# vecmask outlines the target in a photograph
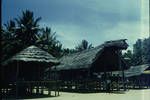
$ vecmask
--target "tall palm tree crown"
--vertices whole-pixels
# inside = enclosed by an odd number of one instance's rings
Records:
[[[23,42],[25,43],[23,44],[30,45],[34,44],[37,38],[37,36],[36,36],[38,32],[39,28],[39,24],[38,23],[41,19],[41,17],[39,17],[35,19],[34,16],[33,12],[32,12],[28,10],[22,12],[22,16],[18,18],[15,19],[18,25],[18,27],[16,33],[16,37],[20,39],[21,39],[22,43]]]
[[[91,43],[90,45],[89,42],[86,40],[82,40],[81,44],[79,44],[79,45],[75,47],[77,51],[83,51],[84,50],[93,48]]]

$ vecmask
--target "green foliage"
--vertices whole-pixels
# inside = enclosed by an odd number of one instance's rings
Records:
[[[6,28],[7,32],[14,33],[16,25],[14,21],[13,20],[9,20],[11,21],[7,22],[7,24],[4,24],[5,28]]]
[[[2,61],[9,58],[10,57],[19,51],[21,50],[19,49],[22,49],[20,45],[20,41],[18,41],[15,37],[15,33],[14,35],[15,29],[14,31],[15,26],[15,22],[11,20],[9,22],[8,21],[6,25],[5,23],[3,28],[2,26],[1,33],[1,38],[2,36],[1,41],[2,54],[1,57],[2,55],[1,60]]]
[[[128,65],[131,65],[129,66],[134,65],[146,64],[146,63],[150,64],[150,37],[143,40],[139,39],[138,39],[134,45],[133,46],[133,53],[129,50],[125,53],[124,53],[123,57],[125,58],[128,63]]]
[[[77,51],[81,51],[93,48],[91,43],[90,45],[87,40],[82,40],[82,41],[79,45],[75,47]]]
[[[61,57],[62,55],[62,45],[59,41],[58,43],[52,45],[52,47],[47,51],[55,57]]]
[[[128,51],[123,54],[123,58],[124,58],[128,65],[128,66],[132,66],[134,61],[133,56],[133,54],[131,50],[126,50]]]
[[[142,40],[140,39],[139,38],[133,46],[133,56],[135,60],[134,64],[135,62],[135,65],[137,65],[144,63],[142,61]]]
[[[78,52],[74,49],[64,48],[62,51],[64,56],[65,55],[74,53]]]
[[[143,44],[142,49],[143,47],[142,54],[142,59],[143,63],[149,63],[150,65],[150,37],[148,38],[143,40],[142,46]]]
[[[37,35],[39,36],[36,38],[38,38],[36,42],[36,44],[40,46],[42,49],[47,50],[52,47],[52,45],[57,43],[58,41],[57,42],[55,33],[56,32],[52,33],[51,28],[45,27],[47,28],[42,28],[41,31],[41,33]]]
[[[17,39],[20,39],[23,44],[27,46],[35,44],[35,43],[37,39],[37,34],[39,30],[39,26],[38,22],[42,19],[40,18],[42,17],[34,18],[34,16],[33,12],[32,12],[28,10],[22,12],[22,16],[17,18],[15,18],[15,20],[17,24],[15,35]]]
[[[62,55],[61,51],[62,53],[62,45],[56,38],[56,32],[52,32],[51,28],[45,27],[47,28],[42,28],[41,30],[41,34],[38,35],[38,40],[37,38],[36,45],[38,46],[44,50],[48,52],[54,56],[56,57],[60,57]]]
[[[135,60],[135,65],[143,64],[146,63],[150,63],[150,36],[149,38],[142,40],[138,39],[134,45],[133,51],[134,55],[133,56]]]

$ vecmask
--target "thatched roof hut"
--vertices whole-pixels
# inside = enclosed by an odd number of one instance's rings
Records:
[[[3,79],[6,80],[11,81],[15,81],[16,79],[23,80],[21,79],[26,80],[39,80],[43,79],[44,75],[44,71],[46,68],[50,68],[51,66],[59,64],[59,61],[51,55],[45,51],[44,51],[41,49],[37,47],[32,45],[18,53],[11,58],[6,61],[1,65],[3,65],[2,69],[4,74],[3,75]]]
[[[18,53],[11,58],[4,62],[3,65],[5,65],[14,61],[18,61],[29,62],[39,62],[44,63],[42,62],[47,63],[51,63],[55,64],[59,63],[58,60],[51,55],[47,52],[33,45],[31,46],[30,46],[27,48]]]
[[[87,50],[86,50],[72,54],[71,54],[64,56],[58,60],[61,62],[60,65],[53,67],[52,66],[53,71],[54,69],[59,70],[65,70],[80,69],[92,67],[92,63],[93,65],[95,61],[96,62],[100,57],[100,55],[101,57],[106,50],[107,52],[107,49],[111,51],[111,49],[114,54],[116,50],[118,50],[127,49],[128,45],[125,41],[127,39],[120,39],[122,40],[108,41],[107,41],[103,44],[91,49]],[[110,59],[108,58],[107,60],[114,60],[110,58]],[[109,55],[108,56],[110,55],[108,53],[110,52],[105,53]],[[122,62],[124,63],[123,59]]]

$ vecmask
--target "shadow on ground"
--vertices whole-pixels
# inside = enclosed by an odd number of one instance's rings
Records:
[[[65,90],[61,90],[61,92],[75,93],[81,93],[85,94],[90,93],[105,93],[118,94],[125,94],[126,91],[121,90],[119,91],[111,91],[97,90],[71,90],[67,89]]]
[[[19,96],[17,97],[13,95],[8,95],[10,96],[6,95],[8,96],[3,95],[2,99],[9,99],[13,100],[20,99],[30,99],[43,98],[51,97],[55,97],[57,96],[52,96],[44,94],[42,95],[33,94],[31,95]]]

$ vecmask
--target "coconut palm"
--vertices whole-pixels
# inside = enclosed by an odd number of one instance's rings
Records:
[[[58,41],[57,42],[55,32],[53,32],[52,33],[51,28],[47,27],[46,28],[42,28],[41,31],[41,33],[37,35],[39,36],[36,38],[38,38],[36,42],[37,44],[38,45],[43,49],[47,50],[51,48],[52,46],[53,45],[57,43]]]
[[[1,32],[1,36],[2,36],[1,40],[2,54],[2,60],[4,60],[11,56],[20,50],[20,48],[16,49],[19,45],[20,44],[18,40],[15,39],[15,29],[16,25],[14,21],[12,20],[8,21],[5,25],[4,23],[4,27],[2,27]]]
[[[79,44],[79,45],[75,47],[77,51],[83,51],[84,50],[93,48],[92,44],[89,44],[87,40],[82,40],[81,44]]]
[[[47,27],[46,28],[42,28],[41,31],[41,32],[38,36],[38,40],[36,41],[37,45],[38,46],[43,49],[45,50],[54,56],[57,57],[61,55],[62,48],[62,44],[56,39],[56,32],[52,32],[51,28]]]
[[[35,44],[35,42],[37,38],[37,34],[39,30],[39,26],[38,22],[42,19],[40,18],[42,17],[34,18],[34,16],[33,12],[32,12],[28,10],[22,12],[22,16],[18,18],[15,19],[18,25],[18,27],[16,33],[16,37],[20,39],[21,39],[21,41],[25,44],[23,45],[28,45],[26,46],[30,45]]]
[[[7,31],[12,32],[14,32],[14,28],[16,27],[15,21],[11,20],[6,23],[8,24],[4,24],[5,27]]]
[[[14,37],[15,29],[16,26],[15,21],[11,20],[9,21],[5,24],[4,23],[4,28],[2,34],[3,34],[3,38],[6,37],[4,38],[11,39]],[[4,35],[5,35],[6,36],[4,36]]]
[[[62,56],[63,52],[62,54],[62,45],[58,40],[58,42],[52,45],[52,47],[47,51],[55,57],[59,57],[58,58]]]

